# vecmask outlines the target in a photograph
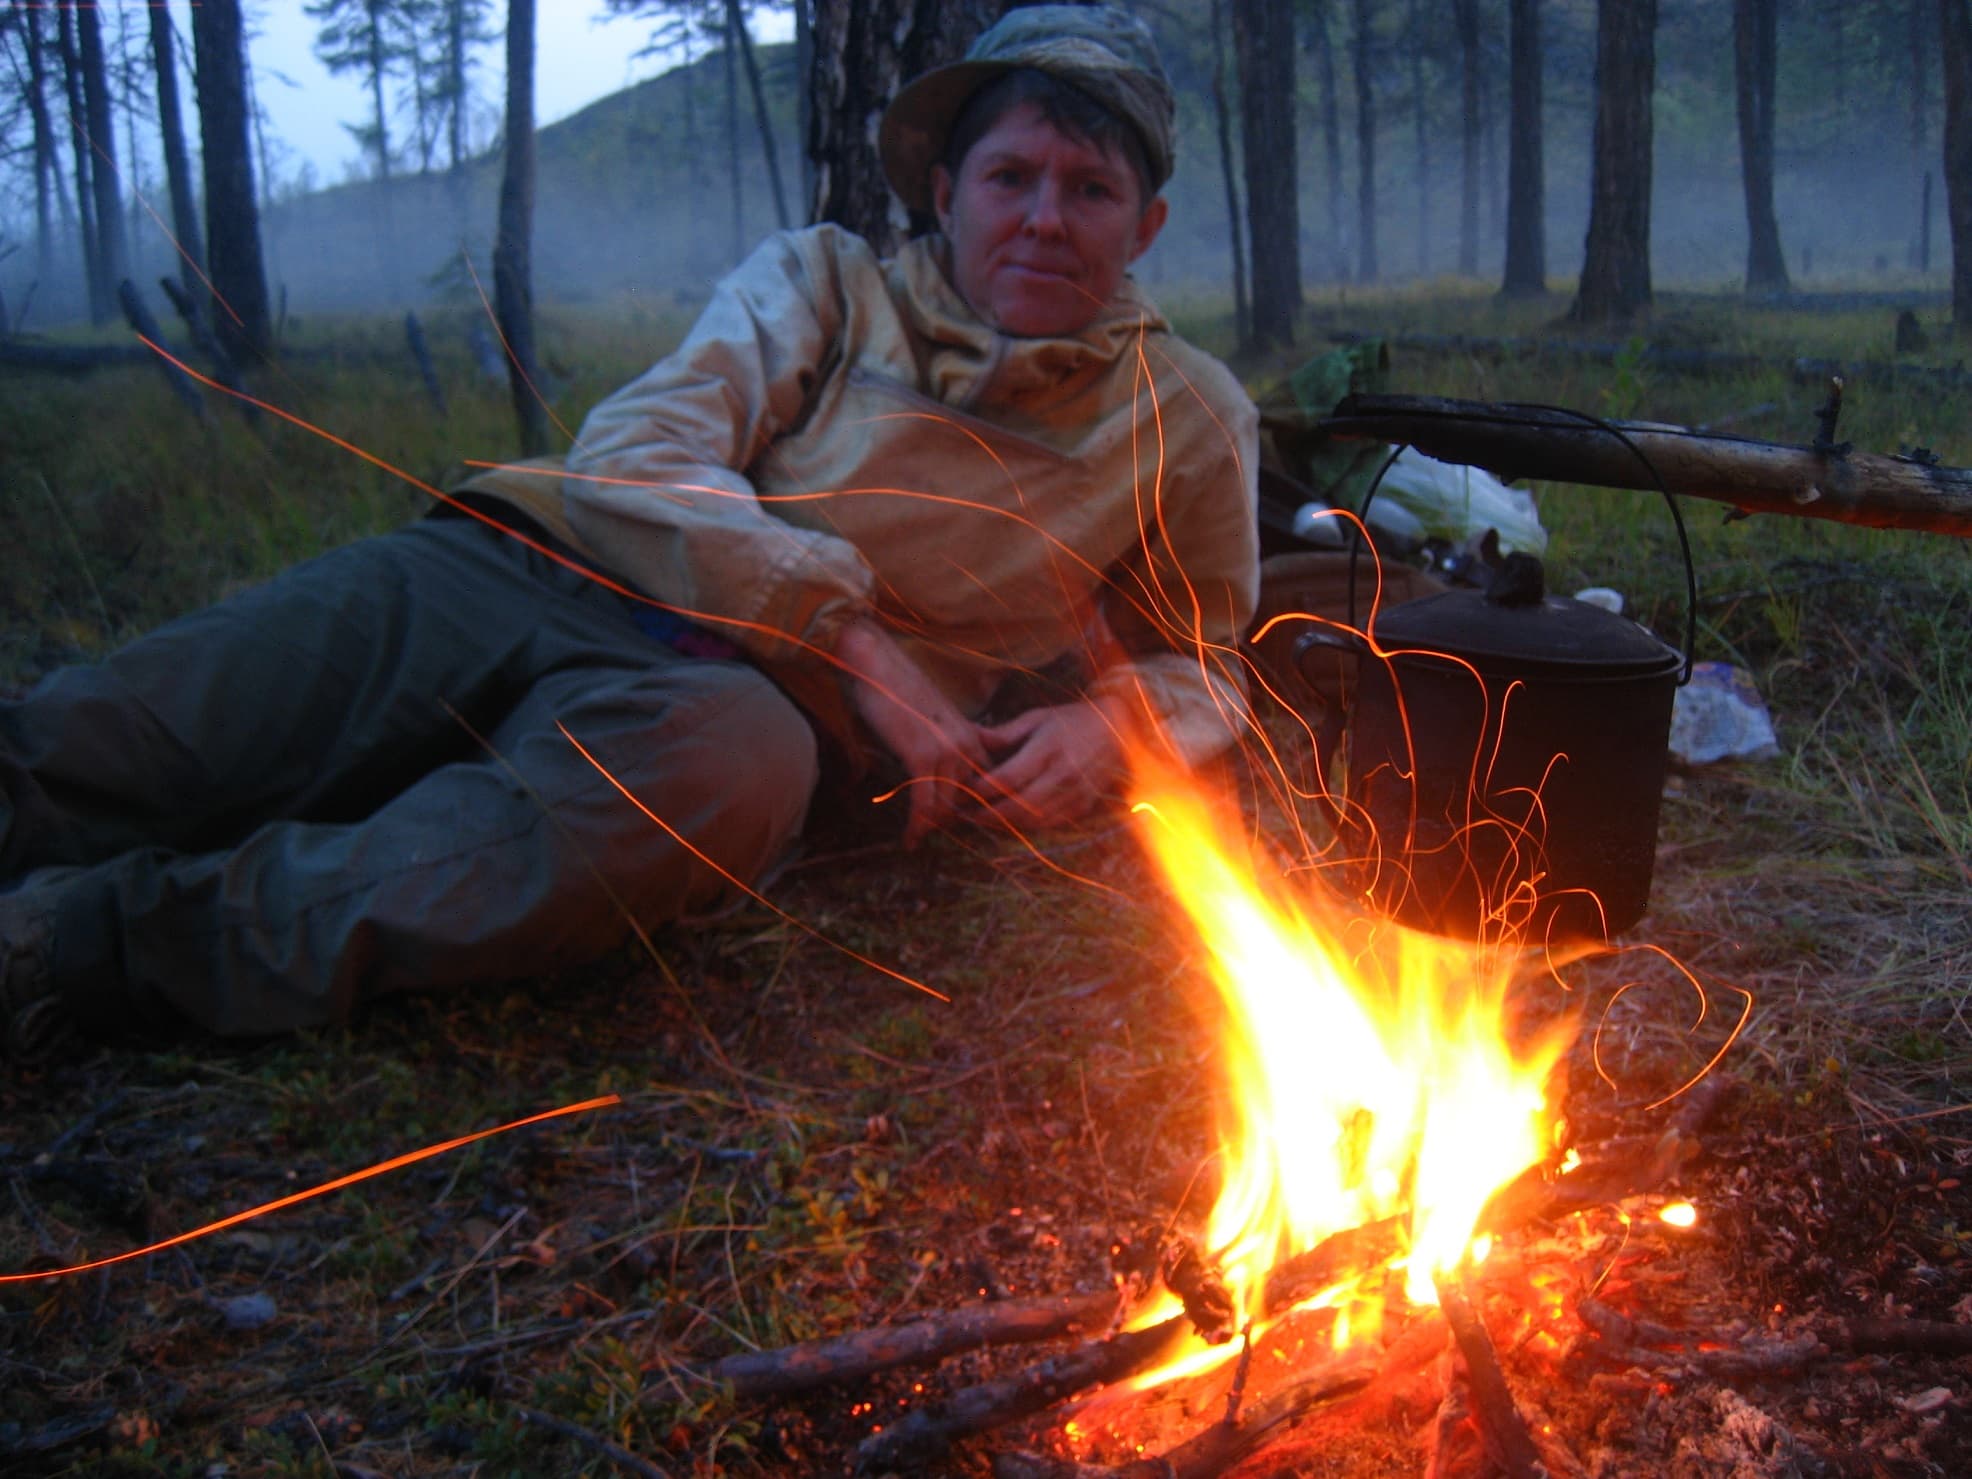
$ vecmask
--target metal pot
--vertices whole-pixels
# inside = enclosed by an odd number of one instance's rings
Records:
[[[1545,595],[1539,561],[1514,554],[1486,591],[1455,590],[1385,610],[1373,624],[1373,645],[1328,628],[1306,637],[1296,658],[1308,672],[1341,645],[1358,653],[1356,690],[1346,714],[1346,773],[1332,804],[1351,883],[1376,908],[1418,928],[1469,938],[1568,941],[1602,939],[1636,922],[1647,908],[1674,693],[1685,658],[1634,622],[1581,601]]]

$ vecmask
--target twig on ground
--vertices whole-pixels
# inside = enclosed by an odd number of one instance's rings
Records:
[[[1811,1328],[1828,1350],[1850,1354],[1903,1354],[1957,1357],[1972,1355],[1972,1325],[1913,1319],[1867,1318],[1837,1319],[1816,1322]]]
[[[983,1303],[910,1321],[762,1352],[745,1352],[721,1359],[704,1373],[713,1380],[731,1384],[737,1397],[784,1396],[832,1384],[857,1380],[901,1365],[933,1362],[955,1353],[992,1346],[1042,1341],[1078,1330],[1101,1328],[1117,1304],[1116,1291],[1104,1290],[1080,1294]]]
[[[1814,1334],[1781,1340],[1743,1342],[1734,1346],[1722,1346],[1715,1337],[1675,1331],[1646,1322],[1637,1322],[1598,1301],[1585,1298],[1578,1306],[1579,1317],[1602,1339],[1589,1349],[1600,1360],[1661,1370],[1688,1369],[1719,1378],[1762,1376],[1794,1371],[1830,1352]]]
[[[514,1409],[522,1425],[540,1427],[576,1441],[609,1459],[623,1469],[644,1479],[671,1479],[669,1472],[650,1463],[610,1440],[582,1426],[535,1409],[522,1407]]]
[[[1730,1346],[1718,1335],[1674,1329],[1646,1320],[1625,1315],[1591,1298],[1579,1304],[1578,1315],[1600,1339],[1592,1352],[1603,1359],[1654,1368],[1691,1367],[1717,1377],[1764,1375],[1793,1370],[1817,1360],[1860,1354],[1899,1354],[1953,1358],[1972,1355],[1972,1326],[1931,1320],[1871,1318],[1825,1318],[1812,1322],[1804,1333],[1783,1339],[1760,1341],[1742,1339]]]

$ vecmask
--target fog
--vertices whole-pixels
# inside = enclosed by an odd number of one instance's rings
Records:
[[[722,113],[718,55],[610,97],[540,134],[533,283],[540,305],[693,301],[777,220],[750,114],[742,122],[737,230]],[[499,160],[487,156],[453,180],[441,175],[399,177],[387,193],[360,183],[273,203],[262,218],[270,291],[289,317],[476,303],[465,251],[487,283]],[[1933,189],[1929,274],[1916,274],[1923,167],[1911,152],[1906,105],[1889,97],[1875,123],[1825,131],[1812,141],[1781,130],[1775,202],[1795,288],[1944,288],[1951,262],[1942,182]],[[1684,95],[1670,127],[1660,92],[1652,212],[1652,267],[1658,289],[1733,290],[1743,274],[1746,231],[1729,85]],[[1450,277],[1458,263],[1459,138],[1442,130],[1427,138],[1428,170],[1421,193],[1409,105],[1384,108],[1378,136],[1378,283]],[[1189,98],[1181,115],[1180,168],[1169,188],[1171,224],[1137,270],[1143,282],[1190,301],[1231,294],[1229,235],[1212,116],[1203,102]],[[1549,282],[1563,292],[1580,266],[1588,202],[1589,90],[1564,57],[1545,107]],[[1355,279],[1355,144],[1344,129],[1340,219],[1332,211],[1315,110],[1303,108],[1298,149],[1303,274],[1310,292]],[[78,273],[35,282],[32,222],[20,220],[17,194],[7,236],[19,249],[0,264],[0,291],[13,318],[43,332],[87,313]],[[1498,281],[1504,230],[1504,119],[1482,149],[1479,278]],[[134,279],[148,286],[174,265],[160,221],[133,206]],[[804,210],[790,99],[778,98],[781,165],[797,220]]]

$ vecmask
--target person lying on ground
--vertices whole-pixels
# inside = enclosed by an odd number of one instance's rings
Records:
[[[69,1032],[148,1032],[186,1021],[217,1035],[264,1035],[339,1020],[380,993],[527,978],[603,956],[640,927],[675,920],[758,878],[798,837],[818,786],[894,771],[909,841],[964,820],[1027,830],[1075,819],[1117,786],[1125,733],[1141,732],[1187,763],[1223,750],[1247,719],[1235,646],[1256,602],[1256,413],[1229,371],[1179,339],[1127,273],[1164,225],[1173,143],[1173,98],[1146,28],[1115,9],[1047,5],[1012,11],[959,62],[913,81],[884,115],[881,157],[897,195],[938,224],[889,259],[831,225],[773,235],[719,286],[680,348],[591,411],[565,460],[486,469],[425,520],[334,551],[139,639],[96,665],[57,671],[0,711],[0,991],[8,1058],[29,1061]]]

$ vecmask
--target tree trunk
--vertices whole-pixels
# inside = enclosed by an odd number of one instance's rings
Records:
[[[245,45],[240,0],[204,0],[191,11],[205,191],[206,236],[216,335],[222,347],[237,364],[251,364],[268,357],[271,347],[269,305],[249,137],[250,126]]]
[[[1295,155],[1292,0],[1243,0],[1234,6],[1234,38],[1240,86],[1243,157],[1252,260],[1252,338],[1255,345],[1291,344],[1302,295],[1299,266],[1298,183]]]
[[[1321,119],[1327,175],[1327,231],[1330,258],[1329,275],[1339,281],[1348,275],[1348,255],[1344,239],[1343,174],[1338,82],[1332,38],[1329,27],[1330,7],[1328,0],[1318,0],[1313,13],[1310,39],[1321,97]]]
[[[1482,128],[1480,31],[1478,0],[1454,0],[1454,18],[1459,44],[1461,75],[1461,181],[1459,241],[1459,272],[1467,277],[1478,275],[1479,214]]]
[[[1928,79],[1930,68],[1929,31],[1926,0],[1908,0],[1909,60],[1909,115],[1910,179],[1922,182],[1923,197],[1915,252],[1917,269],[1923,273],[1929,269],[1929,200],[1930,182],[1928,134]]]
[[[384,90],[388,61],[383,28],[383,0],[365,0],[368,23],[366,38],[368,53],[367,71],[371,96],[379,185],[387,186],[391,177],[391,155],[388,127],[388,118]]]
[[[1428,139],[1428,114],[1424,76],[1425,37],[1419,0],[1409,0],[1407,23],[1407,49],[1409,53],[1412,100],[1416,188],[1417,192],[1417,273],[1420,278],[1428,275],[1429,265],[1431,184]],[[1475,0],[1460,0],[1461,4]]]
[[[467,149],[466,125],[469,100],[466,0],[446,0],[445,17],[444,89],[446,106],[450,109],[447,119],[448,164],[445,189],[455,240],[465,240],[467,233],[466,178],[465,169]]]
[[[137,101],[144,91],[130,53],[131,16],[127,10],[119,12],[117,34],[118,95],[124,99],[123,117],[125,134],[124,159],[128,161],[127,200],[125,231],[127,272],[138,271],[145,236],[144,223],[149,208],[146,198],[148,188],[138,136],[139,106]]]
[[[731,31],[737,40],[754,108],[761,146],[771,185],[778,224],[783,231],[792,225],[783,182],[776,144],[767,108],[760,71],[739,0],[726,0]]]
[[[508,353],[510,386],[523,456],[539,456],[548,446],[546,414],[537,387],[531,283],[531,228],[535,188],[535,141],[533,85],[535,41],[535,0],[509,0],[506,45],[505,165],[500,192],[496,241],[493,256],[496,314]]]
[[[1773,203],[1778,0],[1734,0],[1734,52],[1736,101],[1749,236],[1745,287],[1748,296],[1773,296],[1791,291]]]
[[[1908,0],[1909,62],[1909,107],[1908,114],[1909,144],[1913,174],[1922,173],[1928,154],[1928,87],[1930,39],[1926,0]]]
[[[1543,157],[1541,0],[1510,0],[1509,73],[1510,98],[1507,223],[1502,295],[1509,297],[1538,297],[1546,294],[1544,161]]]
[[[891,252],[901,238],[901,216],[893,217],[890,192],[877,155],[874,120],[905,81],[934,66],[957,60],[975,37],[1001,14],[1003,0],[813,0],[811,29],[813,53],[807,114],[803,125],[804,149],[814,171],[809,220],[835,222],[864,237],[881,253]],[[929,219],[909,224],[915,229],[930,229]]]
[[[1353,66],[1357,108],[1358,173],[1358,218],[1359,222],[1357,280],[1363,283],[1374,282],[1378,275],[1376,226],[1375,115],[1373,57],[1372,0],[1354,0]]]
[[[75,198],[80,222],[83,257],[82,267],[91,323],[100,325],[109,321],[110,305],[103,291],[103,275],[100,268],[101,242],[93,181],[93,160],[89,142],[82,67],[76,40],[75,27],[76,6],[59,6],[57,32],[74,167]]]
[[[1213,48],[1212,91],[1220,162],[1226,197],[1234,296],[1236,339],[1241,346],[1252,341],[1251,312],[1247,288],[1245,244],[1236,177],[1230,115],[1225,83],[1226,63],[1223,40],[1221,0],[1211,0],[1210,28]]]
[[[463,167],[466,155],[465,130],[468,96],[466,65],[467,56],[464,0],[446,0],[446,81],[450,110],[448,120],[448,167],[456,175]]]
[[[737,262],[744,256],[747,246],[744,224],[743,189],[740,162],[737,73],[737,39],[732,8],[729,4],[723,14],[722,72],[724,87],[725,132],[731,221],[730,261]]]
[[[1944,101],[1944,172],[1952,250],[1952,311],[1954,330],[1961,336],[1972,335],[1972,0],[1938,0]]]
[[[793,0],[795,27],[797,106],[796,129],[805,129],[807,120],[811,117],[813,98],[814,42],[811,0]],[[804,211],[811,207],[815,199],[816,186],[814,164],[806,149],[800,149],[800,185]]]
[[[28,73],[26,81],[27,99],[33,130],[33,167],[36,201],[37,279],[44,282],[52,277],[54,269],[54,242],[52,194],[67,216],[66,197],[59,192],[60,177],[52,122],[46,98],[46,66],[39,10],[29,7],[18,13],[23,30]]]
[[[1649,251],[1652,174],[1652,101],[1657,0],[1598,0],[1591,206],[1583,270],[1569,320],[1585,324],[1627,323],[1648,310],[1652,298]]]
[[[172,212],[174,243],[180,262],[179,277],[189,301],[200,302],[200,282],[206,271],[203,235],[199,224],[186,147],[179,94],[172,23],[168,9],[161,4],[150,7],[150,37],[155,65],[158,118]]]

